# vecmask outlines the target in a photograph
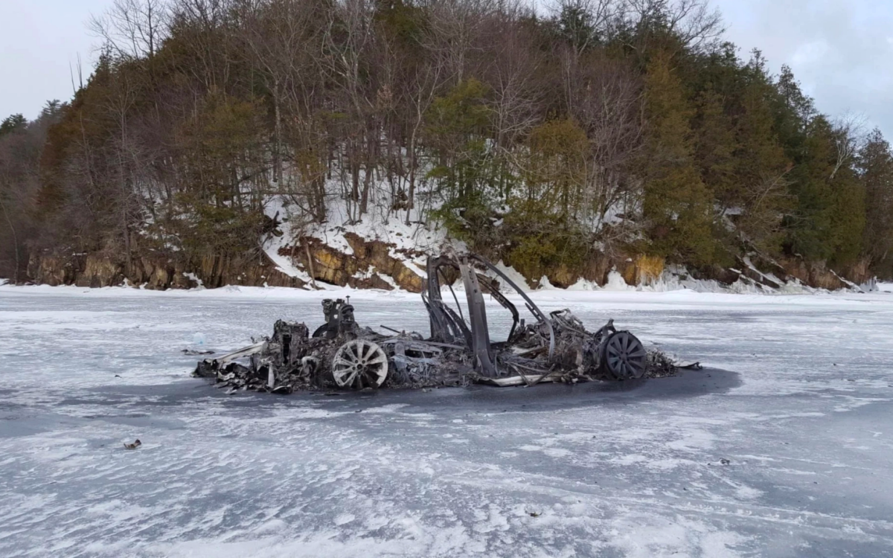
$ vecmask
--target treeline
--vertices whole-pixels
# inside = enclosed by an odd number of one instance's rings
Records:
[[[893,154],[879,131],[864,134],[852,123],[820,114],[787,68],[772,76],[758,51],[745,60],[722,37],[721,19],[703,0],[560,0],[543,12],[513,0],[116,0],[110,11],[92,23],[104,44],[98,64],[68,104],[50,103],[34,123],[13,115],[0,125],[0,275],[26,280],[28,260],[47,251],[106,253],[118,259],[129,275],[135,256],[150,251],[189,261],[211,254],[251,255],[272,225],[263,210],[272,199],[286,199],[293,226],[324,222],[334,201],[353,219],[437,220],[474,248],[538,278],[554,267],[582,268],[593,254],[652,254],[712,277],[748,253],[826,264],[853,275],[893,276]]]

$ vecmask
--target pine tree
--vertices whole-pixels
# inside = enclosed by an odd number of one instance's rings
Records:
[[[876,129],[869,136],[859,154],[857,165],[860,180],[865,190],[866,223],[862,240],[863,252],[869,259],[870,267],[873,272],[883,277],[893,277],[893,155],[889,144],[884,138],[880,130]]]
[[[787,244],[789,251],[808,260],[825,261],[833,255],[833,245],[830,241],[833,194],[828,182],[832,172],[833,145],[830,126],[826,119],[818,117],[810,125],[799,146],[795,166],[791,172],[791,192],[795,198],[794,206],[786,219]]]
[[[672,67],[670,55],[657,52],[648,65],[646,77],[646,115],[648,126],[645,157],[642,170],[644,181],[643,215],[651,241],[651,250],[656,254],[703,267],[713,263],[715,255],[715,243],[711,235],[712,215],[712,203],[710,193],[702,180],[694,161],[694,141],[690,123],[693,113],[682,83]]]
[[[735,177],[737,202],[743,210],[737,224],[746,239],[759,249],[772,253],[778,252],[782,238],[780,226],[783,213],[789,202],[787,195],[789,163],[774,128],[774,121],[770,105],[773,89],[758,57],[746,67],[747,79],[741,92],[740,111],[736,128]]]
[[[865,194],[864,186],[860,182],[854,169],[850,165],[845,165],[836,172],[830,182],[832,197],[830,213],[830,236],[829,240],[833,247],[833,251],[829,260],[831,264],[841,270],[856,263],[861,253],[863,237],[866,221]]]
[[[695,146],[696,160],[701,170],[702,180],[712,193],[722,211],[743,205],[743,200],[735,174],[737,142],[731,120],[724,109],[722,96],[711,88],[701,92],[697,102],[696,135]]]
[[[18,130],[23,130],[27,125],[27,120],[20,114],[13,114],[0,122],[0,137]]]

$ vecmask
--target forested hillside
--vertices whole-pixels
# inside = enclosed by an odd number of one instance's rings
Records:
[[[120,0],[92,26],[104,44],[98,63],[68,103],[51,102],[33,123],[13,114],[0,125],[0,277],[40,281],[41,265],[77,266],[76,258],[93,254],[121,280],[144,283],[158,260],[177,272],[224,278],[263,260],[262,242],[286,220],[296,233],[330,221],[334,205],[346,221],[425,222],[533,279],[547,276],[559,285],[581,277],[603,282],[604,264],[641,259],[684,266],[697,277],[725,279],[745,262],[774,267],[808,283],[816,270],[833,270],[856,281],[893,274],[893,153],[879,131],[861,130],[852,120],[820,114],[787,67],[773,76],[759,52],[743,53],[723,40],[721,18],[702,0],[565,0],[546,6],[499,0]],[[291,255],[313,264],[307,243]],[[176,285],[169,275],[158,286]]]

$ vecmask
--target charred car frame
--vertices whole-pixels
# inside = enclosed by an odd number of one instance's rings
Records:
[[[232,390],[247,389],[278,393],[329,388],[360,389],[387,387],[436,387],[485,383],[499,386],[534,385],[542,382],[625,381],[674,374],[677,367],[658,351],[647,351],[640,340],[627,331],[618,331],[611,320],[596,332],[589,332],[569,310],[554,311],[547,315],[507,275],[480,255],[448,252],[427,260],[427,280],[421,295],[430,321],[430,336],[385,327],[387,335],[357,324],[350,300],[323,300],[324,324],[311,333],[305,324],[278,320],[272,336],[230,354],[199,361],[194,375],[210,378]],[[488,294],[511,314],[511,327],[506,341],[491,341],[484,295]],[[489,272],[518,295],[533,318],[530,324],[520,317],[518,309],[499,289],[499,282],[480,271]],[[461,278],[466,299],[465,312],[447,277]],[[443,301],[443,285],[451,294],[456,308]]]

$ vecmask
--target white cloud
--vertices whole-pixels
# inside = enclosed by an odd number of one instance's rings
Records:
[[[893,40],[889,34],[893,24],[893,2],[881,0],[712,0],[723,14],[727,29],[726,37],[739,46],[744,57],[752,48],[760,48],[768,61],[771,69],[778,71],[783,63],[789,65],[807,93],[814,97],[819,110],[833,117],[851,113],[865,114],[870,126],[879,126],[887,137],[893,138]]]

